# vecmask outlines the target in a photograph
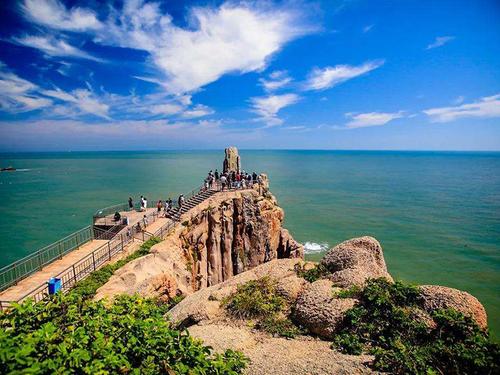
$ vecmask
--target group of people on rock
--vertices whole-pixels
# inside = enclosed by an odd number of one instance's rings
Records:
[[[230,171],[221,173],[216,169],[214,173],[211,169],[204,181],[203,190],[209,190],[215,189],[223,191],[226,189],[244,189],[251,186],[256,183],[260,182],[260,178],[255,171],[251,174],[244,171],[238,172],[234,171]]]

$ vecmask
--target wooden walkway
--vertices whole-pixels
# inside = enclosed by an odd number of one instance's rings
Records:
[[[15,301],[20,299],[27,293],[38,287],[49,280],[52,277],[57,275],[72,265],[104,244],[108,242],[107,240],[93,240],[72,251],[61,258],[47,265],[40,270],[21,280],[16,284],[1,292],[0,293],[0,300],[5,301]]]

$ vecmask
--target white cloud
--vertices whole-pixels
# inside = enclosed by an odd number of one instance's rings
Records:
[[[163,84],[170,93],[177,94],[191,92],[219,79],[223,75],[231,72],[244,73],[263,69],[272,55],[281,49],[286,42],[312,31],[310,27],[305,26],[299,18],[299,13],[292,10],[259,6],[255,3],[225,4],[218,8],[206,7],[196,7],[191,9],[189,27],[183,28],[174,25],[170,16],[162,13],[157,3],[144,3],[130,0],[125,2],[121,12],[115,10],[104,32],[98,33],[97,42],[144,50],[151,54],[151,60],[163,75]]]
[[[110,108],[108,104],[101,102],[90,90],[84,89],[78,89],[74,90],[70,93],[64,91],[57,88],[54,90],[42,90],[41,94],[69,103],[72,103],[74,107],[84,114],[91,114],[95,116],[110,120],[108,113]],[[55,114],[62,114],[60,111]]]
[[[482,118],[489,118],[500,117],[500,94],[482,98],[474,102],[466,104],[462,104],[457,106],[434,108],[422,111],[429,116],[432,122],[450,122],[455,120],[469,117]]]
[[[401,111],[397,112],[390,113],[378,112],[374,112],[355,114],[351,113],[347,113],[345,116],[352,119],[346,125],[346,127],[351,129],[356,128],[376,126],[384,125],[393,120],[399,118],[404,117],[404,113]]]
[[[307,90],[324,90],[356,77],[363,75],[383,65],[385,61],[381,60],[376,60],[374,61],[370,61],[358,66],[342,65],[337,65],[332,67],[318,68],[313,69],[310,73],[304,88]]]
[[[280,89],[289,85],[292,80],[289,76],[287,71],[275,71],[268,75],[268,79],[260,78],[259,81],[266,91],[269,92],[274,91]]]
[[[464,96],[459,96],[454,100],[453,100],[452,104],[457,105],[462,104],[464,102],[465,98]]]
[[[204,105],[197,105],[191,109],[187,110],[182,113],[182,117],[185,118],[195,118],[207,116],[212,114],[216,112],[215,111],[209,107]]]
[[[167,103],[163,104],[159,104],[150,106],[149,109],[150,112],[156,115],[172,115],[180,113],[184,108],[184,106],[179,104],[173,103]]]
[[[281,109],[296,103],[299,99],[299,96],[295,94],[284,94],[282,95],[272,95],[264,97],[257,97],[251,98],[251,101],[254,112],[260,116],[260,120],[265,121],[269,125],[279,125],[284,122],[276,116]]]
[[[426,49],[428,50],[442,46],[456,38],[453,36],[442,36],[440,37],[436,37],[436,38],[433,43],[429,44]]]
[[[24,79],[9,71],[0,71],[0,109],[7,112],[16,113],[26,112],[50,106],[52,102],[46,98],[39,97],[36,93],[38,86]],[[5,69],[3,62],[0,66],[1,69]]]
[[[67,9],[62,3],[57,0],[25,0],[21,8],[26,18],[27,18],[38,24],[61,30],[79,31],[96,30],[100,29],[102,25],[93,11],[77,7]]]
[[[27,35],[23,37],[12,38],[12,42],[17,44],[41,50],[46,54],[52,56],[59,56],[79,58],[87,59],[101,62],[104,61],[91,55],[69,44],[65,41],[61,39],[57,39],[53,37],[41,36],[31,36]]]

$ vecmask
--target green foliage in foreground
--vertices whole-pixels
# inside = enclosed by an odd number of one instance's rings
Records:
[[[295,266],[295,271],[298,277],[304,278],[307,281],[311,283],[320,279],[326,276],[330,273],[327,268],[320,263],[318,263],[312,268],[306,270],[305,265],[297,264]]]
[[[127,296],[118,297],[111,306],[107,306],[102,302],[82,299],[77,295],[65,295],[57,294],[48,301],[41,303],[26,302],[0,314],[0,374],[170,374],[239,374],[247,362],[240,353],[229,350],[222,354],[213,354],[210,348],[195,340],[185,331],[179,331],[172,328],[164,316],[168,307],[151,300]]]
[[[379,370],[400,374],[500,374],[500,345],[491,341],[486,332],[482,331],[472,319],[452,310],[440,310],[433,313],[432,318],[436,325],[432,327],[415,318],[415,313],[418,309],[420,298],[419,288],[399,282],[390,283],[383,279],[369,280],[363,291],[355,291],[361,302],[347,312],[344,323],[344,327],[334,341],[334,346],[344,352],[351,354],[361,354],[364,350],[375,355],[374,367]]]
[[[87,278],[78,282],[72,289],[70,293],[78,295],[85,299],[93,297],[98,289],[106,283],[110,279],[114,272],[129,262],[145,255],[149,254],[151,247],[162,240],[156,237],[153,237],[142,244],[138,250],[126,257],[114,263],[106,265],[96,271],[92,272]]]
[[[223,301],[227,311],[236,318],[241,319],[257,319],[256,328],[262,329],[270,334],[290,338],[292,338],[301,333],[301,330],[288,319],[285,314],[289,309],[288,301],[277,292],[277,282],[267,277],[250,281],[242,285],[239,285],[236,292]]]

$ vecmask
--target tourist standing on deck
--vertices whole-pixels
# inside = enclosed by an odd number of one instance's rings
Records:
[[[146,228],[148,224],[148,219],[146,215],[145,216],[144,214],[143,219],[144,228]]]
[[[140,202],[141,208],[140,206],[140,211],[144,211],[144,198],[141,194],[140,201]]]
[[[129,197],[128,202],[128,206],[131,211],[133,208],[133,201],[132,197]]]
[[[143,198],[144,206],[144,210],[147,210],[147,198],[145,197]]]
[[[160,213],[162,208],[163,204],[161,200],[160,199],[157,203],[157,212]]]
[[[225,174],[221,174],[223,175],[220,177],[221,186],[221,190],[224,191],[225,185],[226,187],[227,179],[227,178]]]

